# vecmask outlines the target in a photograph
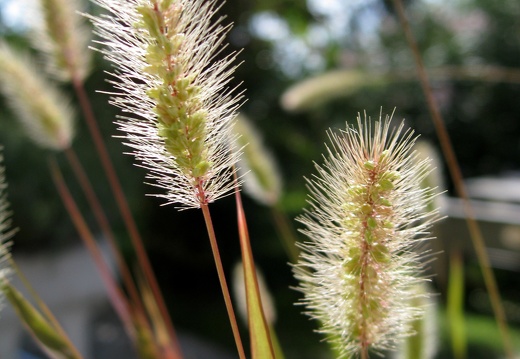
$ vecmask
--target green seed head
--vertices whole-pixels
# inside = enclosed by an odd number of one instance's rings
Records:
[[[369,245],[373,243],[374,239],[374,235],[372,231],[368,230],[365,233],[365,240]]]
[[[368,170],[372,170],[376,167],[376,163],[374,161],[370,160],[367,160],[369,161],[364,162],[364,168]]]
[[[379,180],[378,183],[380,187],[383,191],[387,191],[393,189],[394,187],[394,185],[391,180],[384,178],[383,178]]]
[[[383,206],[387,207],[391,207],[392,205],[392,204],[388,199],[381,197],[379,200],[379,204],[381,204]]]
[[[367,220],[367,224],[368,228],[373,229],[375,229],[376,228],[378,224],[376,219],[372,217],[368,217]]]
[[[372,213],[373,209],[372,205],[368,204],[369,203],[365,203],[361,205],[361,213],[365,214],[369,214]]]

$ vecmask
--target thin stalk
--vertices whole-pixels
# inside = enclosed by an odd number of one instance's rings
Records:
[[[75,226],[86,246],[91,254],[96,266],[101,273],[101,277],[105,285],[114,308],[125,325],[130,334],[132,334],[131,318],[129,313],[127,300],[121,291],[99,249],[93,236],[66,185],[60,170],[55,160],[50,158],[49,164],[52,177],[61,198]]]
[[[100,227],[110,246],[112,252],[116,260],[117,265],[125,286],[129,293],[133,303],[143,316],[145,312],[144,306],[130,271],[117,245],[113,231],[101,204],[82,165],[73,148],[67,148],[64,152],[83,191]]]
[[[53,327],[68,344],[68,348],[73,352],[74,357],[79,358],[83,358],[73,343],[52,312],[36,291],[28,279],[19,267],[12,257],[8,257],[9,264],[15,271],[18,277],[31,296],[35,301],[39,309],[40,309],[44,316],[50,323]]]
[[[132,338],[137,351],[141,351],[143,342],[140,339],[140,330],[135,328],[138,324],[143,326],[143,330],[152,333],[149,323],[144,318],[140,312],[131,313],[129,304],[126,297],[116,282],[98,247],[96,242],[84,219],[66,185],[58,166],[53,159],[50,163],[52,176],[60,195],[69,214],[74,224],[86,246],[90,252],[98,269],[101,273],[101,277],[107,289],[109,297],[117,313],[121,319],[130,338]],[[159,352],[158,343],[154,341],[151,348],[157,357]],[[176,359],[178,356],[165,356],[164,358]]]
[[[97,152],[107,177],[113,194],[135,250],[140,268],[152,291],[152,293],[164,320],[170,341],[170,347],[177,357],[182,357],[180,348],[174,328],[160,289],[155,276],[141,237],[118,178],[98,126],[89,100],[82,81],[77,76],[73,76],[72,83],[76,93]]]
[[[463,181],[463,177],[449,135],[437,104],[433,96],[431,86],[425,68],[423,60],[405,14],[404,8],[401,0],[393,0],[393,3],[404,31],[409,46],[413,54],[420,83],[425,96],[427,103],[441,146],[444,155],[458,195],[463,201],[467,225],[477,256],[483,275],[485,284],[489,294],[496,321],[500,331],[506,355],[511,359],[514,358],[512,345],[510,337],[504,309],[494,274],[491,268],[489,258],[486,251],[483,236],[475,217],[473,209],[470,203],[466,188]]]
[[[237,322],[232,303],[230,294],[226,280],[224,271],[220,255],[209,209],[207,203],[202,203],[201,207],[207,229],[211,247],[217,271],[218,276],[222,291],[228,315],[231,325],[233,334],[237,348],[239,356],[242,359],[246,358],[239,331]]]

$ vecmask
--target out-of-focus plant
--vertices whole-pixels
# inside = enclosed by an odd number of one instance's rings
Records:
[[[43,147],[53,150],[62,150],[67,148],[71,145],[74,133],[73,119],[74,117],[70,103],[65,94],[38,73],[36,61],[30,60],[28,54],[22,55],[17,53],[6,44],[0,44],[0,84],[2,91],[9,100],[10,104],[15,111],[31,139]]]
[[[44,352],[48,354],[50,358],[58,358],[81,359],[82,357],[50,312],[37,295],[34,295],[36,300],[39,302],[40,308],[45,314],[36,308],[10,283],[12,271],[17,272],[28,287],[31,292],[32,288],[25,279],[11,256],[9,249],[10,244],[9,240],[14,236],[16,230],[12,228],[11,219],[11,213],[9,210],[9,203],[7,199],[7,186],[5,178],[5,169],[3,166],[3,155],[0,151],[0,290],[2,294],[1,299],[6,298],[15,310],[21,321]],[[0,305],[4,304],[0,301]]]
[[[5,176],[5,169],[3,165],[3,153],[0,152],[0,281],[2,282],[6,281],[9,277],[11,269],[8,264],[9,258],[10,258],[9,241],[14,234],[11,223],[11,213],[9,210],[9,205],[6,192],[7,186]],[[0,309],[3,304],[3,298],[0,297]],[[1,147],[0,150],[4,150]]]
[[[282,176],[278,165],[273,156],[263,142],[261,135],[248,118],[241,113],[237,118],[234,130],[237,136],[238,145],[242,150],[242,155],[237,163],[239,175],[243,180],[243,189],[247,194],[261,204],[268,206],[271,210],[278,234],[289,259],[294,263],[297,259],[299,251],[296,245],[297,241],[293,228],[285,213],[281,210],[280,202],[283,190]]]
[[[464,275],[463,262],[460,253],[456,251],[450,255],[450,270],[448,288],[448,293],[447,312],[452,349],[454,358],[462,359],[467,357],[467,341],[464,314]]]
[[[91,30],[85,23],[84,19],[76,14],[83,9],[80,1],[76,0],[65,1],[61,0],[39,0],[35,5],[39,8],[35,12],[37,16],[29,38],[32,44],[45,58],[44,64],[49,76],[64,82],[84,81],[90,73],[92,57],[90,53],[85,51],[91,41],[92,35]]]
[[[397,350],[393,353],[392,357],[396,359],[412,359],[416,358],[427,359],[431,359],[435,357],[439,349],[439,328],[437,316],[439,316],[437,298],[432,297],[432,287],[424,282],[415,286],[416,296],[410,298],[410,306],[424,309],[424,316],[415,320],[411,323],[414,334],[406,338],[397,346]]]

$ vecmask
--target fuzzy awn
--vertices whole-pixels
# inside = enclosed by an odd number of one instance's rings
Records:
[[[348,127],[340,133],[328,132],[332,147],[328,147],[323,166],[316,165],[317,173],[308,183],[310,194],[310,209],[298,220],[306,227],[302,231],[310,240],[301,246],[303,251],[295,270],[309,315],[320,322],[322,331],[338,351],[341,357],[360,356],[367,359],[369,348],[378,351],[394,348],[396,343],[404,337],[412,334],[411,322],[422,315],[422,310],[409,305],[410,299],[417,295],[414,289],[416,284],[426,280],[420,276],[422,269],[421,261],[426,254],[416,249],[426,239],[425,234],[436,214],[425,210],[434,192],[420,187],[421,182],[430,171],[428,159],[416,163],[412,149],[414,141],[413,131],[403,131],[404,123],[391,132],[389,118],[373,123],[358,117],[358,127]]]
[[[113,84],[119,92],[113,94],[111,102],[129,114],[118,121],[119,127],[125,134],[128,145],[134,149],[133,155],[150,171],[148,177],[168,192],[157,196],[166,198],[168,203],[175,203],[184,208],[197,208],[230,193],[234,186],[231,180],[239,153],[232,148],[234,141],[230,131],[240,99],[234,95],[234,90],[227,88],[235,67],[231,65],[237,54],[233,54],[217,59],[223,49],[222,42],[229,28],[221,26],[219,21],[212,21],[216,11],[215,1],[189,0],[92,0],[107,10],[109,14],[91,18],[105,47],[102,51],[107,59],[114,63],[116,67]]]

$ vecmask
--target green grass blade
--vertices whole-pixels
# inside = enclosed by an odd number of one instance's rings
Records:
[[[7,298],[21,320],[40,345],[47,351],[53,354],[52,358],[77,359],[81,359],[76,354],[75,348],[71,348],[68,340],[48,321],[40,313],[31,303],[24,298],[24,296],[9,283],[3,282],[1,288]]]
[[[463,306],[464,296],[464,274],[463,263],[459,253],[455,252],[450,256],[450,271],[448,289],[447,316],[451,339],[454,358],[459,359],[466,358],[467,352],[467,342],[464,318],[464,310]]]
[[[238,225],[242,255],[243,266],[245,282],[250,337],[252,358],[255,359],[275,359],[269,328],[266,322],[261,301],[254,262],[251,248],[249,238],[245,215],[242,205],[240,194],[237,189],[236,194]]]

